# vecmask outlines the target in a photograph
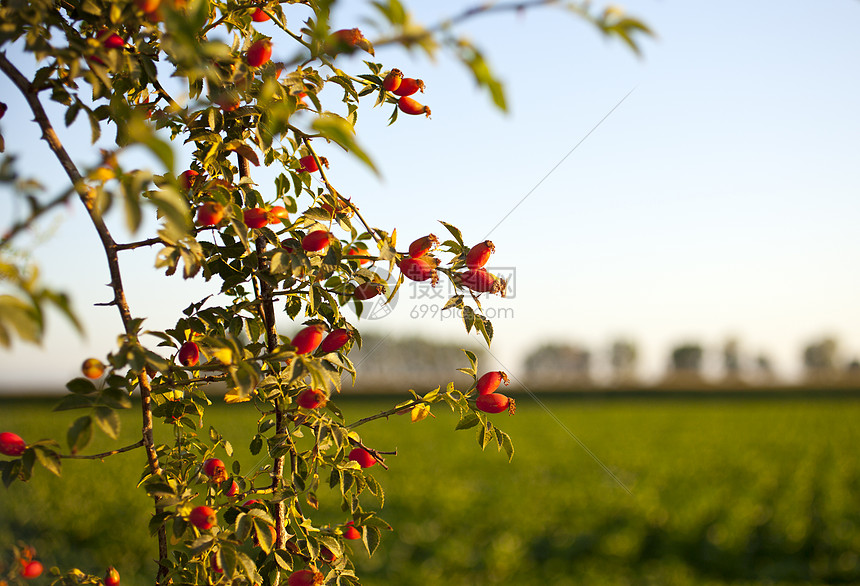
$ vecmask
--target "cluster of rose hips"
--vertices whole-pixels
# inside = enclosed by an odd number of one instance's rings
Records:
[[[495,248],[492,242],[488,240],[471,247],[466,254],[464,263],[466,267],[465,271],[454,273],[453,278],[456,284],[464,286],[475,292],[487,292],[504,294],[506,284],[504,280],[496,278],[484,268]],[[399,266],[404,276],[414,281],[425,281],[430,280],[434,286],[439,278],[436,270],[439,265],[439,260],[428,253],[440,243],[433,233],[416,240],[409,245],[408,255],[399,262]]]
[[[476,400],[476,407],[481,411],[493,414],[502,412],[506,410],[513,416],[516,408],[514,399],[495,392],[503,381],[507,387],[509,380],[506,374],[502,371],[492,371],[485,374],[478,379],[476,385],[476,389],[478,393]]]
[[[430,107],[421,104],[414,99],[409,97],[419,91],[423,92],[425,88],[424,82],[420,79],[404,78],[403,74],[400,70],[395,68],[390,71],[382,81],[382,86],[384,90],[394,93],[399,99],[397,103],[399,109],[406,114],[415,115],[425,114],[428,118],[431,114]]]

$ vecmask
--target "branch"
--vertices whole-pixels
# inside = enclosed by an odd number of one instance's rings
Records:
[[[397,414],[402,411],[423,404],[431,404],[424,400],[417,399],[409,403],[378,413],[374,415],[363,418],[345,427],[351,429],[375,420],[388,417]]]
[[[143,439],[131,445],[111,451],[90,455],[81,455],[69,454],[71,455],[60,454],[59,457],[66,459],[96,459],[101,460],[107,457],[130,451],[144,446]]]
[[[123,244],[116,244],[114,248],[118,251],[123,250],[130,250],[138,248],[147,246],[151,246],[159,243],[167,245],[168,243],[159,237],[154,237],[142,241]]]
[[[23,220],[14,225],[5,233],[0,241],[0,248],[7,244],[10,240],[20,232],[30,227],[38,218],[51,209],[59,205],[67,202],[70,198],[76,194],[74,188],[70,188],[47,203],[39,206],[34,209],[26,220]]]

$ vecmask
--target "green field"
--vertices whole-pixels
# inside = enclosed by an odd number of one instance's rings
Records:
[[[706,584],[860,584],[860,399],[548,399],[544,400],[557,421],[528,397],[520,398],[516,417],[493,416],[514,439],[517,452],[512,463],[494,450],[481,453],[472,431],[453,432],[454,418],[440,409],[437,418],[411,424],[402,416],[360,427],[365,442],[380,449],[397,449],[399,456],[389,459],[390,470],[375,473],[387,492],[383,515],[395,528],[372,559],[360,559],[359,572],[366,586],[384,585],[605,584],[701,585]],[[98,574],[110,563],[121,569],[124,586],[151,584],[154,545],[145,530],[151,503],[132,486],[142,470],[143,455],[136,452],[97,462],[66,461],[63,479],[53,479],[42,469],[30,485],[16,484],[4,494],[0,524],[0,545],[5,551],[17,538],[36,545],[45,564],[75,565]],[[0,401],[0,430],[12,430],[27,438],[51,436],[61,440],[74,414],[47,412],[50,405]],[[255,414],[244,405],[211,409],[211,423],[233,442],[245,470],[256,462],[240,439],[247,436]],[[391,401],[341,403],[350,420],[390,406]],[[577,443],[559,422],[581,439],[631,492],[618,485]],[[131,412],[124,420],[125,441],[130,444],[139,425]],[[336,521],[332,501],[321,500],[321,508]],[[123,445],[100,440],[93,450]]]

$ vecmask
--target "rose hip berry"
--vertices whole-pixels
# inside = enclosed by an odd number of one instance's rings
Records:
[[[348,255],[353,256],[362,256],[367,255],[367,250],[362,250],[355,248],[350,248],[347,252]],[[364,258],[360,259],[356,259],[360,265],[365,265],[371,261],[367,259]]]
[[[487,240],[472,247],[467,254],[465,262],[467,267],[470,269],[477,269],[483,267],[487,262],[491,254],[495,251],[495,247],[491,241]]]
[[[119,586],[120,582],[120,576],[118,571],[112,566],[108,568],[104,580],[105,586]]]
[[[248,228],[257,229],[264,227],[269,223],[268,211],[263,208],[258,207],[244,210],[243,217],[244,222]]]
[[[372,466],[378,462],[367,450],[356,446],[349,454],[348,458],[353,461],[357,462],[361,468],[367,468]]]
[[[179,349],[178,358],[181,365],[188,367],[192,367],[198,364],[200,355],[199,347],[194,341],[185,341]]]
[[[403,75],[400,70],[395,68],[390,71],[383,80],[382,87],[387,91],[394,92],[400,86]]]
[[[197,225],[204,227],[209,227],[217,225],[223,218],[224,214],[224,207],[220,203],[214,202],[205,202],[198,208],[196,221]]]
[[[343,537],[350,540],[356,540],[361,538],[361,533],[354,525],[355,522],[351,521],[347,523],[344,530]]]
[[[397,95],[403,97],[412,95],[419,91],[423,92],[425,88],[425,85],[423,81],[419,79],[407,78],[403,78],[397,89],[392,91]]]
[[[323,250],[329,246],[331,237],[329,232],[325,230],[318,230],[308,233],[302,240],[302,248],[308,252],[318,252]]]
[[[506,374],[502,371],[493,371],[485,374],[477,380],[476,388],[479,395],[485,395],[493,393],[500,385],[503,380],[506,386],[509,384],[509,380]]]
[[[407,114],[414,115],[424,114],[429,118],[431,114],[430,108],[409,97],[403,96],[398,101],[398,106],[401,111]]]
[[[222,482],[227,479],[226,467],[223,461],[217,458],[210,458],[205,461],[203,465],[203,473],[207,476],[214,482]]]
[[[23,578],[28,579],[33,579],[38,577],[42,574],[43,570],[43,566],[41,562],[35,560],[26,563],[23,567],[21,574]]]
[[[311,154],[303,157],[302,156],[299,160],[303,171],[310,173],[314,172],[319,171],[319,167],[315,158]],[[319,157],[319,161],[327,168],[329,167],[328,160],[324,157]]]
[[[457,274],[458,281],[463,285],[476,292],[488,292],[495,293],[499,292],[504,293],[505,284],[503,280],[498,280],[484,268],[470,269],[462,273]]]
[[[180,174],[179,180],[181,185],[183,189],[188,190],[192,187],[196,179],[200,175],[197,171],[189,169]]]
[[[264,22],[270,20],[269,15],[264,12],[261,8],[255,8],[252,14],[252,20],[255,22]]]
[[[297,333],[293,338],[291,342],[296,348],[296,354],[306,354],[314,351],[320,344],[322,340],[323,332],[325,328],[320,325],[310,325]]]
[[[433,257],[424,257],[412,258],[412,257],[401,260],[399,266],[404,276],[414,281],[425,281],[431,278],[435,283],[436,275],[436,268],[438,261]]]
[[[216,523],[217,519],[215,515],[215,511],[211,508],[202,504],[192,510],[189,516],[189,521],[196,527],[201,530],[207,530],[212,528]]]
[[[120,36],[115,33],[111,33],[110,35],[103,36],[102,43],[104,47],[111,49],[117,49],[125,47],[125,42]]]
[[[493,393],[478,396],[476,400],[476,407],[480,410],[484,412],[493,414],[502,412],[508,410],[509,414],[513,415],[515,411],[515,401],[504,395]]]
[[[223,568],[218,562],[217,555],[214,551],[210,556],[210,566],[213,571],[217,573],[223,573]]]
[[[297,399],[297,402],[299,406],[309,410],[318,408],[324,406],[327,401],[327,396],[322,390],[316,389],[306,389],[300,393]]]
[[[24,453],[26,449],[26,442],[21,437],[14,433],[10,432],[2,432],[0,435],[0,453],[7,456],[18,456]]]
[[[358,300],[367,300],[377,296],[384,290],[384,286],[378,283],[366,282],[355,287],[353,294],[353,297]]]
[[[275,205],[270,208],[268,212],[268,218],[269,224],[278,224],[282,220],[288,220],[288,213],[287,209],[283,206],[279,205]]]
[[[259,67],[269,61],[272,53],[272,44],[270,39],[262,39],[253,43],[249,48],[245,56],[247,64],[252,67]]]
[[[90,358],[85,360],[82,364],[81,370],[85,377],[92,379],[98,379],[105,373],[105,365],[99,360],[95,358]]]
[[[303,569],[292,573],[288,579],[288,586],[318,586],[323,584],[324,578],[323,574],[314,570],[308,569]]]
[[[432,234],[419,238],[410,244],[409,249],[409,256],[413,258],[417,258],[425,255],[436,246],[438,246],[439,242],[438,238]]]
[[[349,330],[341,328],[332,331],[328,335],[322,342],[319,349],[324,353],[327,353],[336,351],[343,347],[349,340],[352,334]]]

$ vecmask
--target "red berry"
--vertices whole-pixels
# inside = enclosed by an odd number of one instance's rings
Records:
[[[214,510],[208,506],[202,505],[192,510],[189,516],[189,521],[196,527],[201,530],[207,530],[213,527],[217,521]]]
[[[95,358],[88,358],[82,364],[82,372],[85,377],[92,379],[98,379],[105,373],[105,365],[99,360]]]
[[[213,102],[219,106],[224,112],[230,112],[239,108],[241,102],[239,95],[234,91],[226,90],[221,92],[216,96],[214,97]]]
[[[367,300],[377,296],[384,290],[384,286],[378,283],[366,282],[355,287],[353,294],[353,298],[360,300]]]
[[[117,49],[125,47],[125,42],[120,36],[115,33],[113,33],[103,38],[102,43],[104,47],[111,49]]]
[[[120,582],[120,577],[119,573],[115,568],[111,566],[107,570],[104,580],[105,586],[119,586]]]
[[[438,238],[432,234],[420,238],[411,243],[409,247],[409,256],[413,258],[417,258],[425,255],[436,246],[438,246],[439,242]]]
[[[308,252],[318,252],[323,250],[329,246],[330,242],[330,233],[325,230],[317,230],[307,234],[302,240],[302,248]]]
[[[179,362],[184,366],[188,367],[192,367],[198,364],[200,355],[199,347],[194,341],[185,341],[179,349],[178,358]]]
[[[263,208],[257,207],[245,210],[244,209],[243,216],[244,222],[248,228],[257,229],[264,227],[269,223],[268,211]]]
[[[181,185],[183,189],[188,190],[192,187],[196,179],[200,175],[197,171],[189,169],[180,174],[179,180]]]
[[[320,345],[320,349],[323,353],[327,353],[336,351],[343,347],[348,342],[352,335],[349,330],[340,328],[330,332]]]
[[[232,497],[236,495],[239,491],[239,487],[236,481],[232,480],[231,486],[229,488],[226,492],[225,494],[228,496]]]
[[[357,47],[369,53],[373,54],[373,48],[371,43],[366,39],[357,27],[352,29],[343,29],[335,31],[331,34],[325,45],[325,52],[332,54],[336,54],[340,52],[352,53]]]
[[[22,438],[16,434],[11,432],[2,432],[0,435],[0,453],[7,456],[18,456],[24,453],[26,449],[26,444]]]
[[[21,572],[22,577],[26,579],[33,579],[38,577],[42,574],[43,570],[43,566],[41,562],[35,560],[26,563],[23,568]]]
[[[387,91],[393,91],[397,90],[401,83],[403,76],[402,72],[398,69],[395,68],[390,71],[383,80],[382,87]]]
[[[269,15],[264,12],[261,8],[255,8],[252,14],[252,20],[255,22],[264,22],[270,20]]]
[[[215,482],[221,482],[227,479],[226,468],[224,462],[217,458],[210,458],[205,461],[203,465],[203,472]]]
[[[362,256],[367,255],[367,250],[362,250],[355,248],[350,248],[347,252],[348,255],[353,256]],[[360,265],[365,265],[371,261],[368,259],[363,258],[361,259],[357,259]]]
[[[210,556],[210,565],[212,570],[217,573],[223,573],[223,568],[218,562],[217,555],[214,551]]]
[[[315,409],[324,406],[327,401],[327,396],[322,390],[316,389],[306,389],[298,396],[297,401],[298,405],[306,409]]]
[[[310,173],[318,171],[319,167],[315,158],[311,154],[303,157],[302,156],[299,160],[303,171]],[[324,157],[319,157],[319,161],[328,169],[328,160]]]
[[[419,79],[407,78],[403,78],[397,89],[392,92],[399,96],[409,96],[414,94],[419,91],[423,92],[425,88],[425,85],[423,81]]]
[[[416,258],[405,258],[400,261],[399,266],[404,276],[414,281],[425,281],[431,278],[435,283],[436,277],[436,267],[438,262],[435,258],[425,256]]]
[[[324,580],[323,574],[314,570],[308,569],[303,569],[292,573],[288,579],[288,586],[318,586],[322,584]]]
[[[509,384],[509,380],[506,374],[502,371],[493,371],[485,374],[477,380],[476,388],[479,395],[484,395],[493,393],[500,385],[503,380],[506,386]]]
[[[253,43],[249,48],[246,54],[246,62],[252,67],[259,67],[269,61],[272,53],[272,44],[270,39],[262,39]]]
[[[337,560],[337,556],[326,546],[321,544],[320,552],[320,556],[326,563],[331,564]]]
[[[356,540],[361,538],[361,532],[354,526],[354,522],[350,520],[346,525],[343,535],[344,539]]]
[[[271,207],[268,213],[269,224],[276,224],[280,223],[281,219],[288,220],[288,211],[284,206],[276,205]]]
[[[515,401],[504,395],[492,393],[478,396],[476,400],[476,407],[480,410],[487,413],[499,413],[508,410],[511,415],[515,410]]]
[[[467,254],[465,262],[467,267],[470,269],[477,269],[483,267],[487,262],[491,254],[495,251],[495,247],[491,241],[487,240],[472,247]]]
[[[367,468],[373,466],[377,461],[368,451],[359,447],[355,447],[349,454],[348,458],[353,461],[357,462],[361,468]]]
[[[417,102],[417,101],[409,97],[403,96],[398,101],[398,106],[405,114],[416,115],[425,114],[428,118],[431,114],[430,108]]]
[[[464,272],[457,274],[457,280],[463,285],[474,291],[479,292],[504,293],[505,283],[502,279],[497,279],[484,268],[470,269]]]
[[[296,347],[296,354],[306,354],[314,351],[320,345],[325,327],[315,324],[307,327],[298,332],[292,339],[292,345]]]
[[[154,13],[158,9],[161,0],[135,0],[136,6],[143,12],[147,14]]]
[[[199,226],[206,227],[216,226],[223,218],[224,214],[224,208],[220,203],[214,202],[205,202],[198,208],[196,222]]]

